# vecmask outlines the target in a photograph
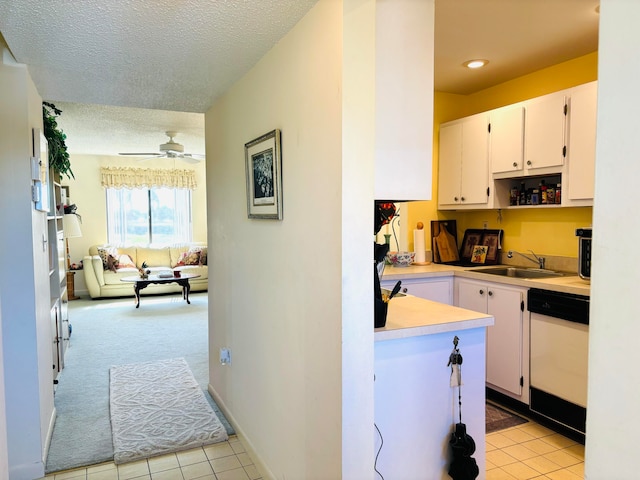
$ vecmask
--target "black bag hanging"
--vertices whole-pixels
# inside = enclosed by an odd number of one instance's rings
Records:
[[[463,360],[458,348],[459,337],[454,336],[454,347],[449,358],[449,362],[447,366],[451,366],[452,371],[451,386],[457,385],[458,389],[459,422],[454,425],[454,430],[450,437],[449,443],[452,453],[452,460],[449,467],[448,474],[454,480],[474,480],[479,474],[479,469],[475,459],[471,456],[475,451],[476,447],[475,442],[471,436],[466,433],[466,425],[462,422],[461,405],[461,367]]]

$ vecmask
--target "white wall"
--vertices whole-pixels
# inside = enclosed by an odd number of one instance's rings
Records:
[[[8,448],[6,422],[5,390],[4,385],[4,367],[3,362],[2,333],[2,311],[0,307],[0,480],[5,480],[9,478],[8,459]]]
[[[359,317],[343,319],[343,304],[360,299],[344,297],[341,285],[344,272],[342,267],[343,215],[342,192],[360,178],[343,179],[341,128],[342,2],[322,0],[277,45],[206,114],[209,240],[220,247],[210,250],[210,383],[215,395],[250,445],[251,453],[266,471],[267,478],[341,478],[343,421],[341,408],[343,387],[347,379],[342,377],[343,357],[353,339],[343,339],[343,322],[363,322],[361,330],[372,336],[370,294]],[[246,202],[244,144],[275,128],[282,130],[284,217],[283,221],[247,219]],[[371,249],[352,277],[362,276],[361,291],[371,290]],[[221,345],[232,349],[232,365],[222,367],[217,359]],[[368,229],[362,249],[366,250],[372,237]],[[371,434],[363,439],[371,450]],[[363,176],[372,181],[372,173],[365,170]],[[353,219],[355,223],[372,220]]]
[[[105,243],[107,239],[106,196],[104,189],[101,185],[100,168],[104,166],[126,166],[140,168],[166,168],[193,169],[196,173],[198,188],[192,192],[193,240],[199,242],[207,242],[206,224],[207,220],[206,199],[206,183],[204,162],[189,164],[171,159],[156,159],[142,163],[130,158],[109,156],[83,155],[70,155],[71,164],[75,179],[62,178],[61,184],[69,187],[70,199],[71,203],[75,203],[82,218],[82,237],[69,239],[70,258],[72,263],[78,263],[88,252],[88,248],[92,245]],[[76,293],[86,293],[86,289],[81,271],[75,274]]]
[[[598,109],[595,204],[593,214],[594,227],[589,366],[589,379],[585,478],[593,480],[638,478],[637,437],[640,426],[640,416],[637,409],[640,396],[640,377],[637,366],[640,362],[640,350],[637,346],[640,335],[640,304],[635,299],[640,281],[640,251],[638,244],[640,225],[636,198],[640,151],[640,124],[636,119],[640,100],[638,81],[640,74],[640,57],[636,54],[640,39],[640,1],[601,0],[598,87]]]
[[[34,211],[30,190],[31,180],[30,157],[32,153],[32,128],[42,128],[42,102],[25,66],[15,64],[0,42],[4,60],[0,65],[0,186],[4,206],[0,214],[5,229],[0,237],[0,250],[6,253],[3,263],[4,275],[0,276],[0,295],[2,326],[4,381],[9,472],[12,479],[33,479],[43,476],[45,447],[54,413],[52,365],[52,334],[49,317],[50,303],[48,268],[48,255],[46,247],[46,213]]]

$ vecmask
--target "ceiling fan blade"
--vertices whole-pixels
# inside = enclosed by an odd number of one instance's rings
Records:
[[[126,156],[137,156],[154,157],[162,155],[162,154],[155,152],[153,153],[119,153],[119,155]]]
[[[180,159],[187,163],[195,164],[200,162],[204,159],[202,158],[194,158],[193,156],[189,155],[185,155],[181,157],[180,158]]]

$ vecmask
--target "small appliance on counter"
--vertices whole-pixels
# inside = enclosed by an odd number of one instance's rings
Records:
[[[584,228],[578,228],[575,235],[579,237],[578,266],[578,273],[581,278],[586,280],[590,280],[591,262],[592,231],[593,230],[589,226]]]

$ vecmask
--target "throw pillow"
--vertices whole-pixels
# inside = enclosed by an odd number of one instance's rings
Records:
[[[121,254],[119,255],[118,256],[118,260],[117,269],[128,268],[136,268],[136,266],[132,258],[127,254]]]
[[[110,253],[107,258],[107,269],[115,273],[118,267],[118,259],[112,255]]]
[[[207,247],[202,247],[200,251],[201,251],[200,260],[200,265],[207,265]]]
[[[116,248],[112,247],[99,247],[97,248],[98,254],[102,260],[104,270],[108,269],[108,258],[110,255],[114,255],[118,254]]]
[[[200,261],[201,253],[200,251],[189,250],[188,252],[183,253],[177,265],[177,266],[194,265],[200,265]]]
[[[115,273],[118,269],[127,268],[136,268],[135,264],[129,255],[125,254],[119,254],[113,255],[109,254],[107,260],[107,269]]]

